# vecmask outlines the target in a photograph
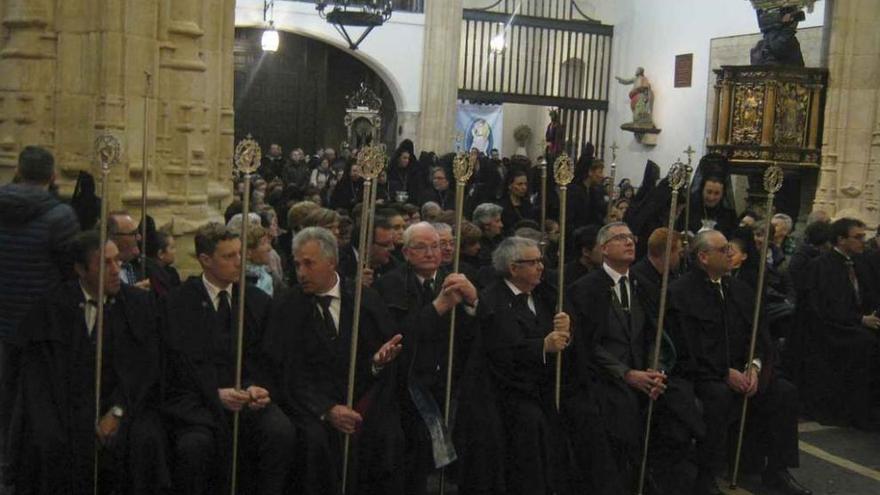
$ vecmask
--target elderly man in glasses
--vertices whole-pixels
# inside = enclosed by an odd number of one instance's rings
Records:
[[[456,455],[443,422],[449,349],[449,331],[452,309],[457,307],[455,348],[452,371],[456,390],[461,389],[459,381],[468,359],[471,343],[476,333],[476,321],[477,291],[464,275],[442,268],[442,248],[438,232],[429,222],[419,222],[408,227],[403,234],[403,253],[406,263],[380,278],[375,285],[389,309],[394,320],[404,331],[403,351],[399,367],[405,374],[401,379],[401,419],[406,438],[406,454],[404,458],[406,477],[405,493],[416,495],[426,493],[428,476],[437,468],[444,467],[455,460]]]
[[[120,278],[123,283],[143,288],[149,288],[149,282],[142,277],[139,258],[141,253],[139,244],[142,240],[138,226],[130,215],[124,211],[110,212],[108,224],[108,230],[109,238],[119,247],[119,259],[121,263]]]
[[[504,454],[505,464],[501,473],[510,494],[547,494],[560,492],[558,468],[564,463],[552,457],[566,450],[559,448],[558,434],[552,427],[555,423],[555,355],[565,349],[570,341],[570,322],[567,313],[555,311],[556,297],[555,289],[541,280],[545,265],[537,241],[521,237],[511,237],[502,241],[492,256],[493,266],[500,277],[484,290],[480,307],[481,337],[480,353],[485,361],[488,379],[504,436],[498,447]]]
[[[799,484],[788,471],[789,467],[798,467],[798,393],[796,387],[776,373],[773,361],[774,350],[766,328],[766,318],[761,318],[754,359],[749,360],[754,315],[755,293],[747,284],[729,276],[732,264],[732,253],[726,237],[717,230],[707,230],[698,234],[692,247],[696,261],[693,269],[670,286],[667,326],[678,353],[678,359],[672,373],[693,383],[695,393],[701,401],[706,433],[697,443],[698,474],[693,494],[721,494],[714,478],[726,448],[737,439],[726,434],[739,418],[743,399],[750,397],[746,448],[743,452],[743,466],[763,469],[763,480],[766,485],[788,495],[808,495],[813,493]]]

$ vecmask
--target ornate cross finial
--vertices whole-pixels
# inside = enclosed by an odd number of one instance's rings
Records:
[[[612,162],[616,162],[617,151],[619,147],[616,142],[617,141],[613,141],[612,146],[611,144],[610,148],[612,152]]]
[[[686,150],[682,151],[688,156],[688,160],[687,164],[690,166],[692,163],[692,158],[696,151],[689,145]]]

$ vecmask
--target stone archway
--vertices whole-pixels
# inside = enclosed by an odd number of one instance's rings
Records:
[[[326,147],[338,148],[347,136],[344,122],[346,97],[364,83],[382,99],[382,141],[392,149],[396,143],[397,132],[397,106],[392,89],[383,77],[367,64],[347,51],[312,37],[288,32],[278,32],[281,38],[280,49],[274,53],[263,53],[260,47],[261,28],[237,28],[235,40],[235,79],[234,88],[236,141],[250,133],[266,148],[272,141],[281,144],[286,153],[298,146],[308,153]]]

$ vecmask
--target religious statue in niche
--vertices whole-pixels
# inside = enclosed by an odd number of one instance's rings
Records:
[[[563,150],[565,139],[565,126],[560,121],[559,111],[556,109],[551,109],[549,113],[550,121],[546,129],[545,136],[546,145],[545,154],[550,162],[550,157],[557,157]]]
[[[756,11],[759,27],[763,37],[751,51],[751,65],[780,65],[804,67],[804,61],[799,42],[796,37],[797,24],[805,20],[804,6],[811,12],[816,0],[750,0]]]
[[[638,67],[633,78],[614,77],[621,84],[633,85],[628,94],[633,117],[632,121],[621,125],[621,129],[635,133],[638,141],[644,144],[656,145],[656,135],[662,131],[655,126],[652,115],[654,96],[650,81],[645,75],[644,67]]]

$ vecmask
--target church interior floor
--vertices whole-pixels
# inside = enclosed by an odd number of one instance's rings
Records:
[[[875,495],[880,493],[880,433],[859,431],[854,429],[837,427],[826,427],[810,422],[799,424],[800,436],[801,468],[791,470],[792,474],[805,486],[811,489],[815,495]],[[719,480],[719,485],[725,493],[733,495],[772,495],[775,491],[762,487],[759,476],[746,476],[740,481],[738,490],[727,489],[727,480]]]

